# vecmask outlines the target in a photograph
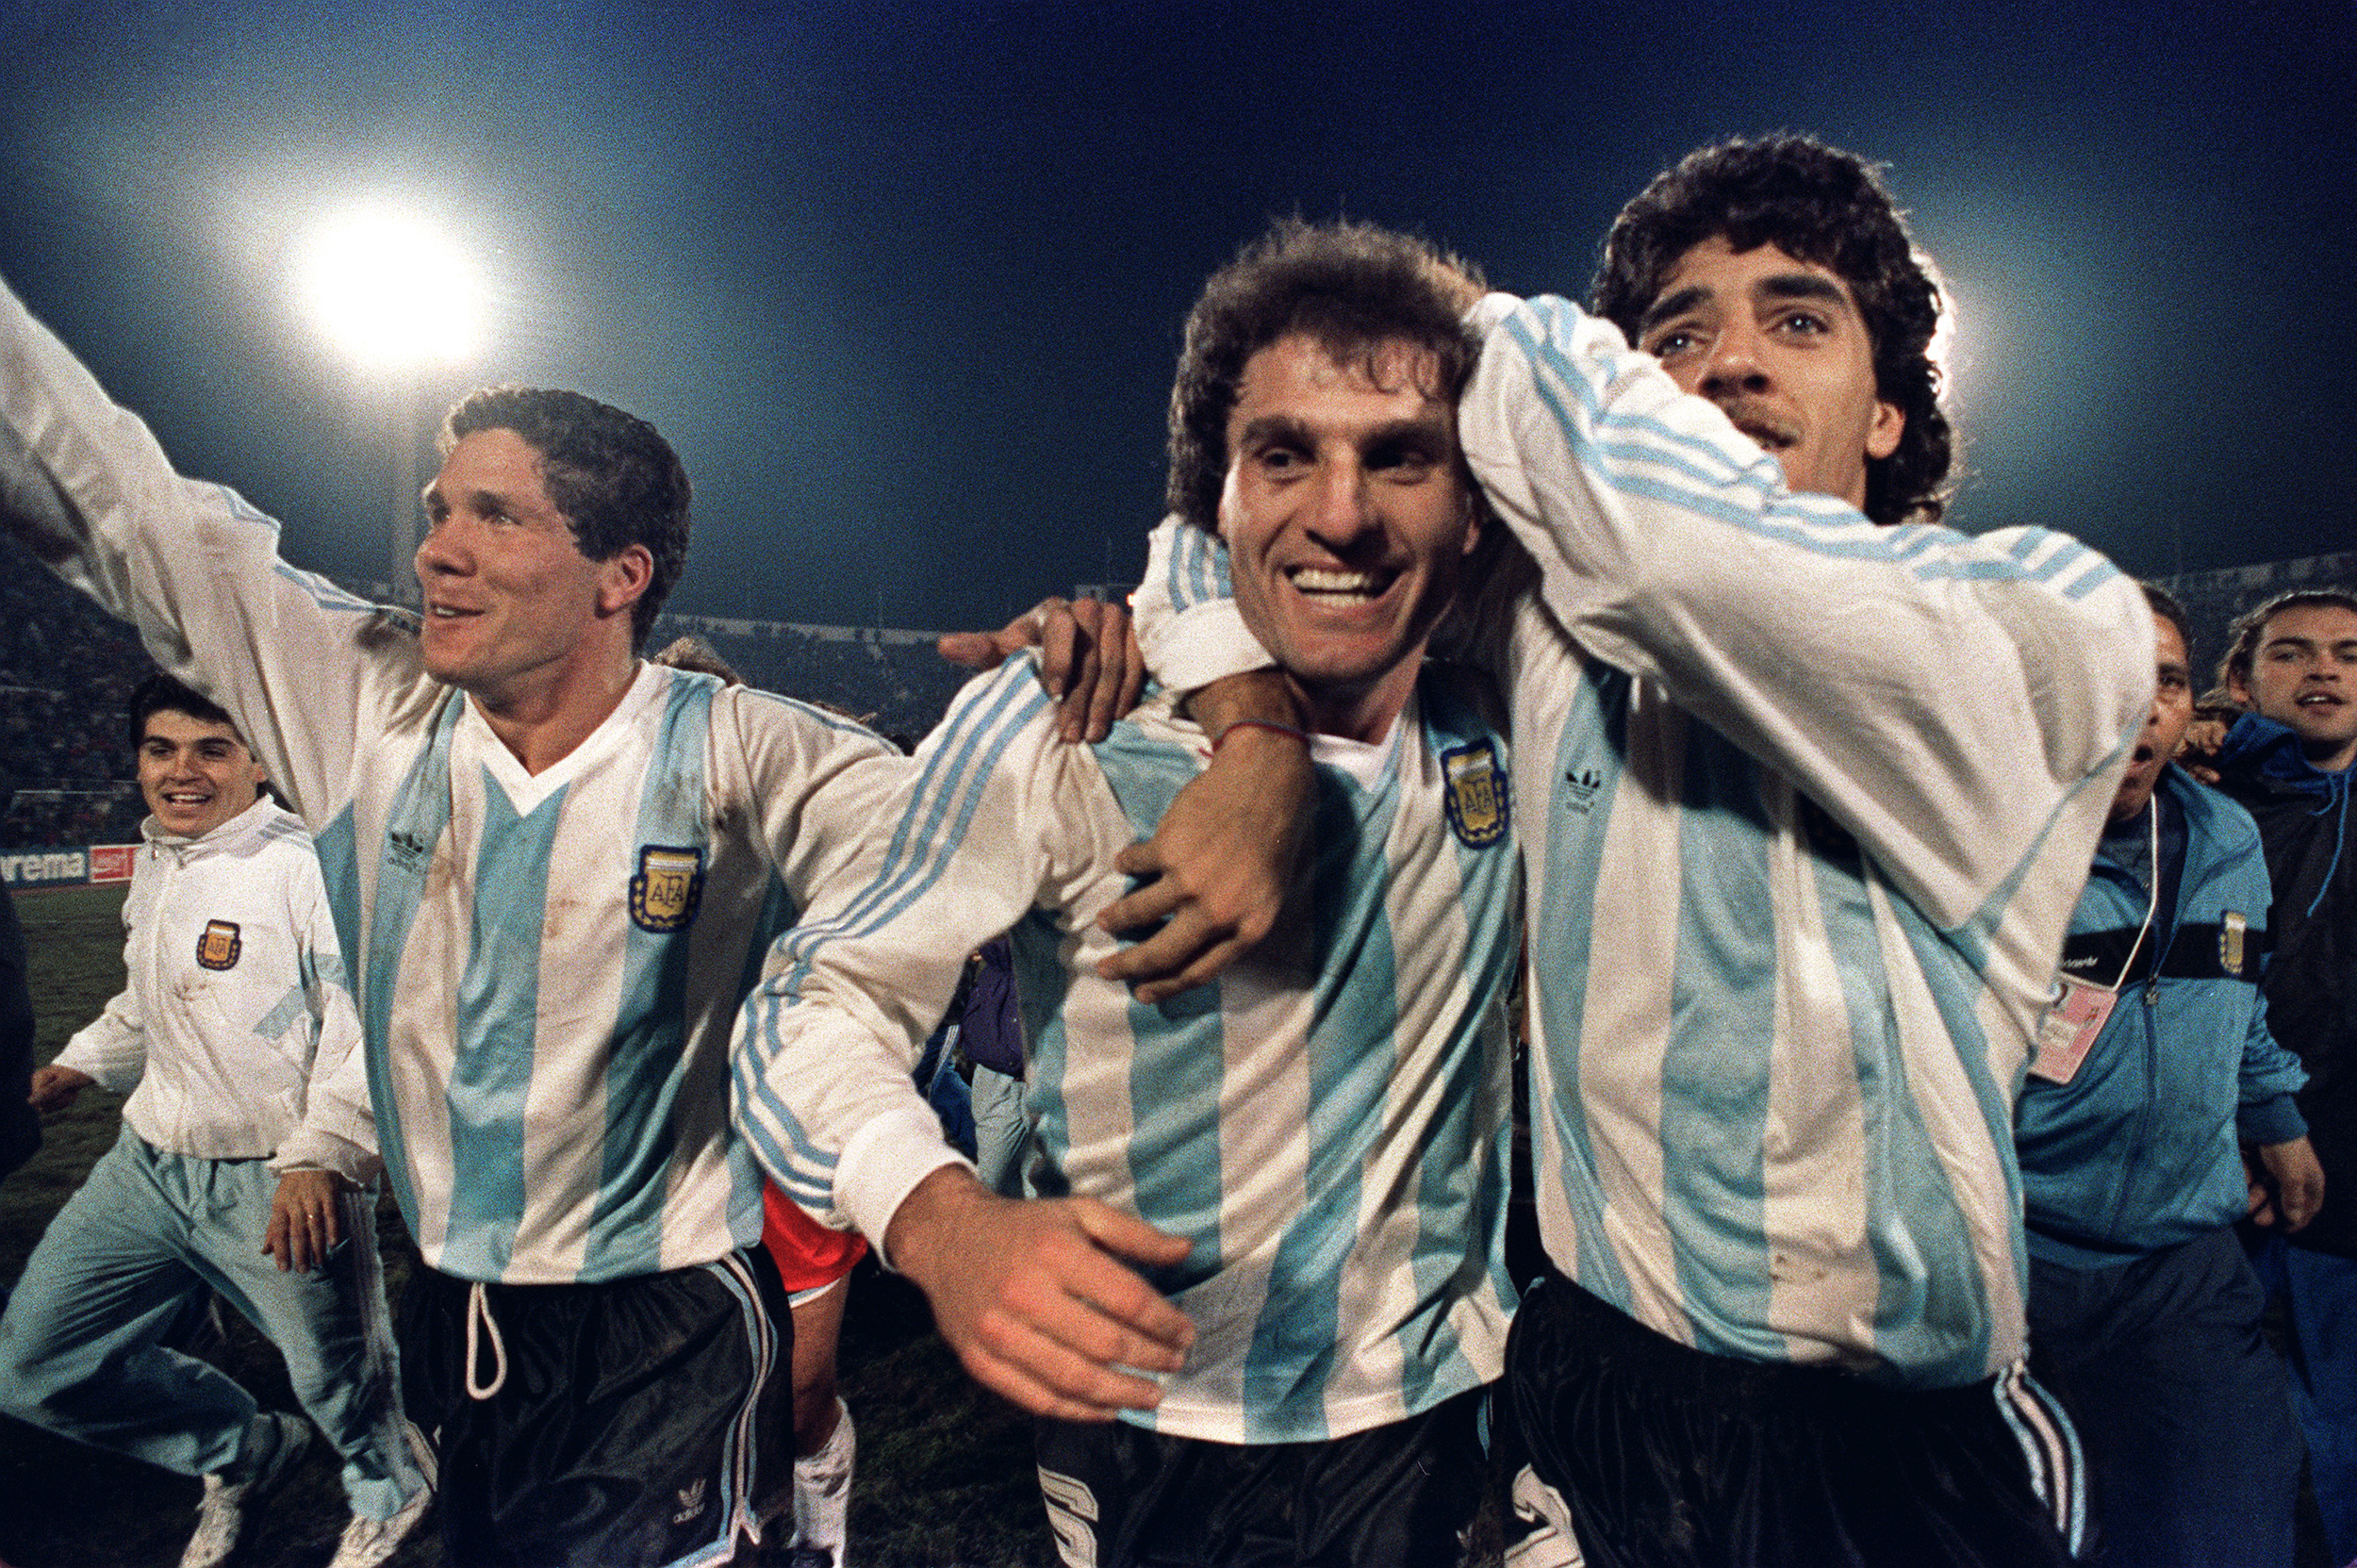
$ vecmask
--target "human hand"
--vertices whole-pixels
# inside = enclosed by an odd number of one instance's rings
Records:
[[[934,1171],[903,1200],[887,1228],[885,1250],[894,1263],[927,1293],[941,1334],[976,1379],[1030,1411],[1074,1421],[1107,1421],[1122,1409],[1151,1409],[1161,1399],[1158,1386],[1121,1368],[1167,1373],[1180,1368],[1195,1333],[1191,1322],[1121,1259],[1169,1266],[1185,1259],[1189,1244],[1092,1198],[1010,1200],[990,1192],[961,1165]]]
[[[335,1172],[299,1168],[284,1174],[275,1192],[262,1250],[274,1258],[281,1271],[308,1271],[324,1266],[331,1249],[342,1239],[342,1225],[338,1199],[341,1181]]]
[[[1097,924],[1115,933],[1161,925],[1151,935],[1099,961],[1099,977],[1131,985],[1139,1001],[1153,1004],[1210,980],[1265,940],[1277,926],[1313,817],[1313,776],[1307,746],[1297,739],[1250,726],[1225,736],[1210,767],[1178,793],[1149,839],[1122,850],[1114,866],[1145,883],[1100,913]]]
[[[947,661],[976,670],[990,669],[1023,648],[1040,648],[1042,683],[1059,704],[1059,729],[1066,742],[1102,740],[1113,721],[1137,706],[1145,679],[1145,663],[1126,606],[1092,599],[1071,601],[1051,596],[996,633],[954,633],[940,637],[936,649]]]
[[[2175,759],[2190,774],[2206,784],[2217,785],[2218,775],[2213,762],[2223,744],[2232,721],[2214,718],[2198,717],[2189,723]]]
[[[30,1079],[28,1103],[37,1111],[44,1114],[62,1110],[71,1104],[82,1090],[95,1084],[96,1079],[75,1069],[52,1064],[35,1069]]]
[[[1154,1003],[1211,979],[1276,931],[1313,820],[1314,776],[1305,735],[1291,733],[1301,718],[1281,676],[1257,671],[1226,678],[1192,695],[1189,704],[1215,743],[1210,766],[1177,795],[1149,840],[1128,847],[1115,859],[1117,868],[1146,883],[1100,913],[1097,924],[1115,934],[1165,923],[1146,938],[1098,963],[1099,977],[1131,984],[1140,1001]]]
[[[2265,1226],[2280,1222],[2286,1232],[2299,1230],[2311,1221],[2321,1208],[2325,1191],[2325,1178],[2308,1139],[2304,1136],[2282,1143],[2259,1146],[2256,1151],[2265,1175],[2251,1168],[2246,1156],[2247,1174],[2250,1177],[2251,1213],[2255,1222]]]

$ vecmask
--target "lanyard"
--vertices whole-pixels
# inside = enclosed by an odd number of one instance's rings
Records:
[[[2079,982],[2116,996],[2123,984],[2154,923],[2160,891],[2160,860],[2158,836],[2159,799],[2157,793],[2149,803],[2150,880],[2148,885],[2148,906],[2139,933],[2113,982],[2108,987],[2090,982]]]

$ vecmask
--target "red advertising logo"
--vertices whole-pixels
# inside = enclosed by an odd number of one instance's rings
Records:
[[[91,845],[89,850],[89,881],[93,883],[127,883],[132,878],[138,849],[137,845],[118,844],[114,845]]]

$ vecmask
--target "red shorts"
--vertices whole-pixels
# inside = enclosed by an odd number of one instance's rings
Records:
[[[827,1285],[848,1275],[867,1249],[865,1241],[857,1231],[833,1230],[816,1221],[765,1180],[764,1186],[765,1221],[761,1239],[775,1263],[786,1293],[795,1295]]]

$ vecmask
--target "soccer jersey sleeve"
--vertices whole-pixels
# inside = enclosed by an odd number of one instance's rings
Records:
[[[854,882],[826,893],[773,950],[741,1017],[735,1063],[737,1116],[753,1150],[783,1193],[830,1225],[856,1227],[880,1245],[898,1202],[931,1171],[959,1161],[910,1075],[926,1039],[951,1001],[966,955],[1037,907],[1063,907],[1066,877],[1121,847],[1073,838],[1093,834],[1092,815],[1071,800],[1091,754],[1056,742],[1052,706],[1028,656],[969,683],[871,823],[871,851]]]
[[[0,515],[20,539],[71,585],[138,627],[149,652],[164,669],[220,702],[305,817],[319,824],[344,800],[357,736],[382,733],[381,718],[415,695],[423,684],[413,635],[397,617],[288,566],[277,554],[278,525],[225,487],[181,477],[142,421],[120,406],[4,285],[0,286]]]
[[[854,874],[882,811],[909,763],[890,744],[863,725],[809,704],[740,685],[719,693],[735,743],[733,760],[722,767],[737,770],[733,790],[753,817],[752,828],[797,909],[805,909]]]
[[[1560,299],[1492,298],[1480,363],[1460,404],[1460,440],[1493,506],[1540,564],[1544,604],[1585,652],[1665,686],[1680,705],[1788,778],[1870,850],[1908,898],[1944,927],[1962,923],[2001,889],[2048,831],[2064,801],[2086,795],[2143,718],[2151,688],[2151,619],[2134,584],[2093,551],[2058,533],[2011,528],[1978,538],[1930,526],[1879,527],[1836,499],[1790,492],[1779,466],[1703,399],[1685,395],[1650,356],[1628,350],[1615,328]]]
[[[1491,296],[1475,317],[1486,328],[1479,366],[1459,404],[1459,440],[1492,506],[1538,566],[1538,598],[1514,616],[1513,636],[1564,636],[1579,652],[1663,685],[1675,702],[1789,779],[1871,851],[1908,898],[1945,927],[1968,919],[2013,876],[2068,800],[2086,797],[2141,719],[2150,696],[2151,619],[2134,585],[2100,555],[2059,533],[2014,528],[1978,538],[1930,526],[1878,527],[1838,499],[1789,492],[1780,468],[1704,399],[1684,395],[1652,357],[1628,350],[1615,328],[1560,299]],[[1173,520],[1159,527],[1136,614],[1142,644],[1158,679],[1182,689],[1268,662],[1227,598],[1225,552],[1212,535]],[[1501,646],[1494,623],[1473,632],[1477,650]]]

